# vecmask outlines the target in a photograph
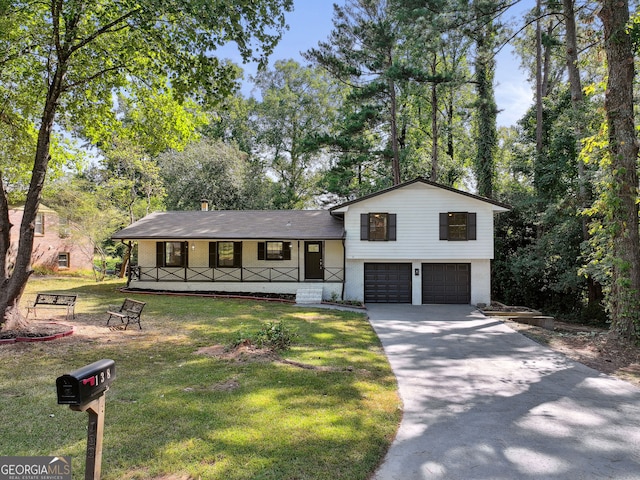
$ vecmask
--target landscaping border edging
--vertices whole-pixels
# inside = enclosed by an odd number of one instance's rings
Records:
[[[47,322],[50,324],[61,325],[66,326],[71,328],[69,330],[51,335],[39,337],[19,337],[4,339],[0,339],[0,345],[7,344],[22,342],[36,342],[49,341],[65,337],[74,334],[74,327],[75,326],[57,322]]]
[[[153,291],[140,289],[133,289],[124,287],[117,290],[124,293],[147,295],[156,295],[179,296],[191,296],[207,298],[221,298],[230,299],[251,300],[272,302],[279,303],[295,304],[295,300],[271,297],[266,297],[245,295],[218,293],[194,292],[157,291]]]

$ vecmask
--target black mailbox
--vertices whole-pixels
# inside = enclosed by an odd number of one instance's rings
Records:
[[[111,383],[115,378],[115,361],[108,359],[103,359],[61,376],[56,379],[58,404],[77,405],[83,405],[97,398],[107,390]]]

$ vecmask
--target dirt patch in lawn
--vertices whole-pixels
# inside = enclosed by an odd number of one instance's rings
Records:
[[[239,362],[246,362],[250,361],[257,362],[267,362],[279,359],[279,355],[271,349],[265,348],[259,348],[249,342],[244,342],[233,349],[221,344],[200,348],[194,353],[198,354],[210,356],[224,360]]]
[[[80,348],[93,345],[123,346],[133,343],[139,348],[151,346],[158,342],[174,341],[180,343],[189,342],[188,331],[176,331],[166,326],[164,322],[149,317],[143,318],[141,331],[137,325],[129,325],[126,331],[120,322],[110,322],[110,326],[106,326],[108,315],[102,313],[76,313],[75,319],[66,319],[64,314],[57,316],[53,315],[46,318],[31,319],[28,329],[33,338],[30,342],[22,341],[13,343],[8,340],[0,340],[0,362],[5,355],[14,356],[35,348],[44,355],[68,352],[71,356]],[[73,326],[73,333],[67,336],[57,338],[50,341],[38,341],[37,335],[47,335],[67,329]],[[15,332],[2,332],[4,336],[10,338],[16,335]],[[17,336],[24,333],[17,332]]]
[[[295,367],[309,370],[333,372],[336,371],[344,371],[351,372],[355,370],[352,366],[344,367],[336,367],[315,365],[289,360],[281,358],[277,351],[267,348],[258,348],[250,342],[245,342],[233,348],[221,344],[200,348],[194,354],[206,355],[225,360],[240,362],[275,362]]]
[[[610,337],[608,330],[583,324],[568,323],[556,320],[554,330],[550,330],[509,320],[503,320],[513,329],[542,344],[600,372],[612,375],[640,387],[640,348]]]

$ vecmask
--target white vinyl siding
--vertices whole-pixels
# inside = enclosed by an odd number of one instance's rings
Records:
[[[345,244],[346,254],[345,299],[364,300],[364,264],[373,262],[382,263],[412,263],[412,304],[417,305],[422,304],[422,264],[427,263],[468,263],[471,269],[471,283],[470,300],[472,304],[490,303],[490,262],[494,255],[494,212],[506,210],[482,200],[422,183],[415,183],[352,203],[335,211],[344,213],[346,235]],[[474,213],[476,218],[476,239],[465,241],[440,240],[440,213],[459,212]],[[373,242],[361,239],[361,215],[376,212],[386,212],[396,215],[396,242]]]
[[[435,260],[492,259],[494,254],[493,223],[493,208],[489,203],[432,186],[421,184],[413,184],[348,206],[345,215],[345,222],[347,259],[378,259],[382,261],[398,259],[428,259]],[[464,242],[440,241],[439,236],[439,213],[452,211],[465,212],[473,212],[477,214],[477,240]],[[397,230],[395,242],[372,242],[360,240],[360,214],[381,211],[397,214]]]

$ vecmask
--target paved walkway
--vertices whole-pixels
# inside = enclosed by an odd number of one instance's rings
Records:
[[[452,306],[368,305],[370,320],[380,339],[398,380],[399,390],[404,406],[404,416],[395,440],[373,480],[493,479],[498,480],[559,479],[640,479],[640,389],[591,369],[532,341],[495,319],[487,318],[469,306]]]

